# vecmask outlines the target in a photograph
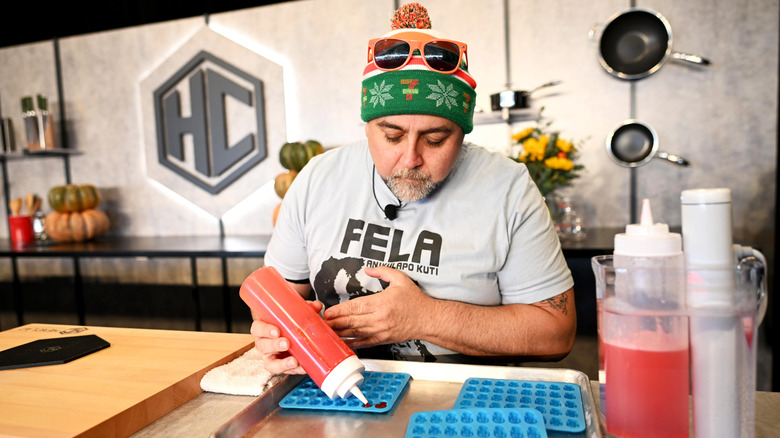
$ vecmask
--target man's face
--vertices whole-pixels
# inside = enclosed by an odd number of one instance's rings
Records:
[[[463,129],[454,122],[443,117],[428,115],[395,115],[376,118],[368,122],[365,129],[370,151],[377,171],[397,198],[403,202],[413,202],[423,199],[431,193],[440,182],[444,180],[456,163],[464,137]]]

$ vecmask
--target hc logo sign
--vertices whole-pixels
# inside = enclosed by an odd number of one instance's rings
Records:
[[[209,53],[202,51],[154,91],[154,106],[159,163],[212,194],[218,193],[267,157],[263,87],[261,81]]]

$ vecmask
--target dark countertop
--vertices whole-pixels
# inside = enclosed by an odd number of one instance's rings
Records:
[[[9,240],[0,241],[0,256],[35,257],[137,257],[141,256],[154,257],[260,257],[264,256],[271,235],[253,235],[251,236],[230,236],[226,237],[212,236],[104,236],[92,241],[77,243],[63,243],[53,242],[30,245],[20,249],[13,248]]]
[[[240,236],[104,236],[92,241],[77,243],[61,243],[55,242],[39,243],[19,249],[13,248],[9,240],[0,240],[0,256],[5,257],[13,256],[22,257],[136,257],[140,256],[157,257],[263,257],[270,239],[270,235],[247,235]],[[593,228],[587,230],[586,238],[581,240],[562,240],[562,249],[565,256],[590,257],[596,255],[612,253],[614,235],[622,231],[618,228]]]
[[[565,256],[591,257],[597,255],[612,254],[614,246],[614,236],[619,233],[623,232],[623,229],[618,227],[610,227],[608,228],[588,228],[586,231],[586,237],[580,240],[562,239],[562,249]]]

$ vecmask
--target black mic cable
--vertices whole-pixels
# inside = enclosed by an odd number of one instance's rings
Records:
[[[375,190],[375,181],[376,173],[375,164],[372,167],[372,192],[376,202],[380,209],[384,213],[386,218],[391,221],[397,218],[398,211],[402,206],[401,201],[396,198],[399,201],[398,205],[390,204],[387,205],[383,208],[378,200]]]

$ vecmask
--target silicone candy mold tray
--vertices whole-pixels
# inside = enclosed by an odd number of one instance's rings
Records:
[[[410,379],[410,374],[404,373],[367,371],[363,373],[364,381],[360,388],[368,400],[370,406],[365,405],[351,393],[347,398],[331,400],[308,376],[300,383],[279,402],[279,406],[283,408],[329,410],[351,411],[380,413],[389,411],[394,405]]]
[[[405,438],[452,437],[539,438],[546,438],[547,435],[541,415],[538,411],[528,408],[488,408],[484,409],[460,409],[416,412],[410,419]]]
[[[454,408],[532,408],[541,413],[544,420],[545,427],[549,430],[568,432],[582,432],[586,426],[580,388],[572,383],[536,381],[485,379],[470,378],[466,380],[454,404]]]

